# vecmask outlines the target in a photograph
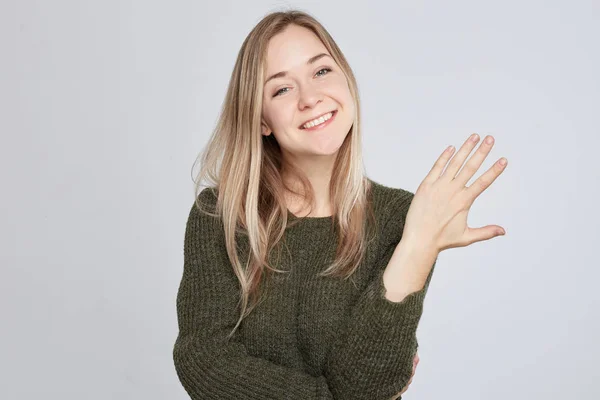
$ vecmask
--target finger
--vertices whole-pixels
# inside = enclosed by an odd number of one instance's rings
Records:
[[[474,133],[465,141],[459,150],[450,162],[450,163],[444,172],[441,176],[445,180],[450,181],[455,178],[456,174],[464,163],[467,157],[471,152],[479,140],[479,134]]]
[[[475,153],[467,162],[457,175],[454,180],[455,184],[462,188],[463,188],[479,169],[491,150],[495,141],[492,135],[486,137],[479,147]]]
[[[505,230],[501,226],[495,225],[489,225],[484,227],[478,228],[468,228],[467,232],[465,235],[466,241],[470,244],[477,242],[491,239],[495,237],[505,235]]]
[[[467,197],[467,202],[469,206],[473,204],[474,200],[485,190],[490,186],[505,169],[508,163],[506,158],[502,157],[497,161],[483,174],[470,186],[466,189],[465,193]],[[504,162],[504,165],[501,163]]]
[[[455,150],[454,146],[450,146],[446,148],[438,158],[431,169],[423,181],[426,182],[433,182],[439,178]]]

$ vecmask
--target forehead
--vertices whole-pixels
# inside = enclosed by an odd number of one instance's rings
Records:
[[[272,38],[267,46],[266,59],[266,67],[267,73],[275,73],[281,71],[287,71],[296,67],[305,65],[308,59],[313,56],[320,53],[329,53],[323,44],[313,32],[305,28],[294,25],[289,25],[285,30]]]

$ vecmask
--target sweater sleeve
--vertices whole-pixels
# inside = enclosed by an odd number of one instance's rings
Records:
[[[202,213],[194,204],[190,212],[185,233],[183,274],[177,296],[177,312],[179,331],[173,350],[173,359],[179,380],[192,400],[209,399],[217,400],[316,399],[334,399],[323,376],[316,377],[299,370],[286,367],[262,358],[251,356],[236,335],[228,341],[227,336],[235,325],[239,316],[237,305],[239,296],[239,283],[225,252],[225,248],[216,218]],[[200,195],[206,203],[206,188]]]
[[[349,313],[347,322],[334,344],[328,356],[324,371],[334,398],[386,400],[397,394],[406,386],[412,374],[412,363],[417,347],[416,331],[422,314],[424,301],[437,259],[434,263],[423,288],[408,295],[400,302],[392,302],[385,298],[385,287],[383,283],[383,274],[401,237],[405,219],[413,194],[407,191],[407,195],[392,203],[391,214],[382,232],[382,246],[383,250],[375,267],[375,274]]]

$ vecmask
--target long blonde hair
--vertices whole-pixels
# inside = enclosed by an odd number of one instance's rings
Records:
[[[320,39],[346,77],[356,110],[354,122],[336,157],[330,183],[330,195],[333,214],[332,222],[336,228],[338,241],[335,260],[321,275],[346,278],[351,276],[361,263],[371,236],[368,221],[375,221],[370,201],[371,183],[364,171],[361,140],[359,96],[355,77],[345,57],[325,28],[313,16],[298,10],[272,12],[267,15],[253,28],[244,41],[238,54],[217,124],[206,147],[196,160],[201,160],[201,168],[196,180],[196,200],[205,185],[213,187],[217,196],[216,215],[205,209],[197,199],[196,205],[205,212],[222,219],[227,254],[240,284],[240,316],[231,336],[244,319],[260,301],[260,290],[268,272],[283,272],[270,266],[269,255],[280,243],[288,224],[288,210],[284,196],[286,191],[302,196],[308,204],[314,205],[314,193],[307,177],[298,168],[283,162],[280,148],[273,135],[265,136],[261,134],[262,103],[266,52],[270,39],[292,24],[309,29]],[[235,233],[241,233],[247,237],[248,247],[246,266],[241,265]],[[297,191],[285,184],[282,177],[284,172],[297,178],[304,190]]]

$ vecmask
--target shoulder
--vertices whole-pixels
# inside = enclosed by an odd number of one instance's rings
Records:
[[[217,204],[218,197],[218,193],[217,188],[213,187],[206,187],[200,191],[197,195],[192,208],[191,212],[198,212],[202,211],[210,213],[215,213]]]
[[[218,194],[216,188],[212,187],[206,187],[200,191],[191,205],[188,218],[187,225],[187,230],[205,230],[209,228],[214,231],[214,228],[219,227],[219,216],[217,213],[217,204]]]
[[[197,196],[197,200],[198,200],[204,204],[209,205],[215,205],[217,201],[218,195],[218,189],[215,187],[205,187],[205,188],[201,190],[199,194]]]
[[[414,193],[406,189],[393,187],[371,180],[371,196],[376,213],[385,215],[387,217],[397,216],[402,214],[406,215],[406,214],[414,196]]]
[[[373,204],[373,209],[377,219],[382,242],[398,243],[401,237],[410,205],[415,194],[407,189],[389,186],[371,180],[371,197]]]

